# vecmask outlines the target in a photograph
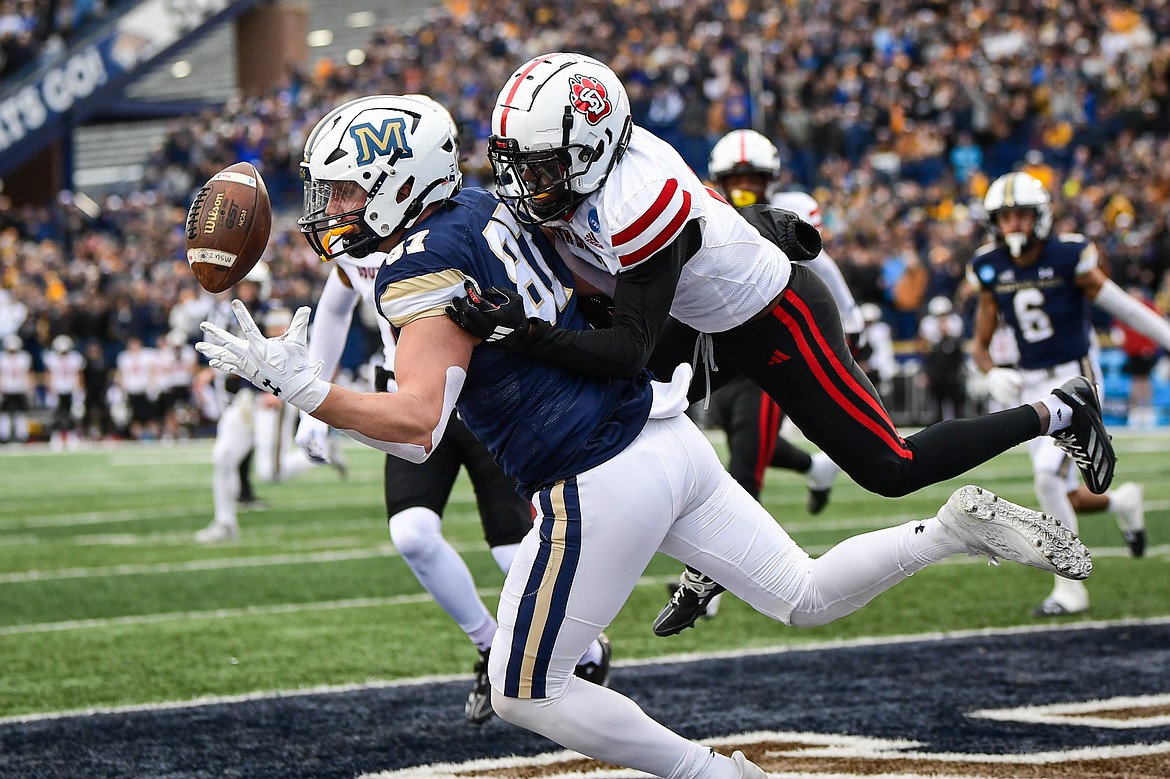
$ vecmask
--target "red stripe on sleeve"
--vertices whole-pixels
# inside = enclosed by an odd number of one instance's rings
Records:
[[[678,189],[679,185],[677,179],[670,179],[665,184],[662,191],[647,211],[629,226],[615,234],[612,239],[612,244],[615,248],[637,237],[662,214]]]
[[[641,248],[626,255],[619,255],[619,262],[623,267],[635,264],[656,253],[668,244],[676,237],[689,216],[691,201],[690,193],[684,190],[682,205],[678,212],[666,227],[652,240]]]

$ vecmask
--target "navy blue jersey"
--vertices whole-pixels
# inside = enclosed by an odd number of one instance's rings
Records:
[[[1091,303],[1084,293],[1074,282],[1075,278],[1097,266],[1098,256],[1094,245],[1079,234],[1065,234],[1045,242],[1036,261],[1025,267],[1016,265],[1004,247],[992,243],[978,250],[968,271],[969,280],[978,288],[992,292],[1004,320],[1015,332],[1019,350],[1019,367],[1025,369],[1043,368],[1081,359],[1089,352],[1091,327],[1090,321]]]
[[[479,344],[472,353],[467,379],[456,406],[466,425],[491,452],[506,474],[516,478],[525,494],[598,465],[627,447],[643,428],[649,412],[651,392],[646,374],[634,381],[603,379],[571,373],[548,363],[489,344]],[[473,279],[481,289],[495,287],[516,289],[523,297],[527,314],[571,330],[590,327],[577,309],[571,276],[539,229],[522,227],[498,198],[482,189],[467,188],[409,231],[387,256],[374,284],[379,310],[397,330],[422,317],[441,316],[452,298],[464,295],[464,280]]]

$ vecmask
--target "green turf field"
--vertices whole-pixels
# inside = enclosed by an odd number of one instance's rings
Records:
[[[32,449],[0,448],[0,716],[83,709],[442,674],[469,674],[476,653],[452,621],[431,602],[389,543],[381,503],[381,454],[348,444],[350,475],[342,481],[332,469],[318,468],[293,483],[257,486],[269,508],[241,514],[242,537],[238,542],[200,547],[191,536],[211,519],[210,441],[173,445],[125,445],[64,454]],[[727,598],[717,619],[669,640],[653,637],[649,625],[666,598],[663,584],[677,576],[678,564],[662,557],[654,563],[611,629],[616,661],[672,654],[860,637],[1031,624],[1030,609],[1049,591],[1050,576],[1021,566],[988,567],[982,560],[954,559],[916,575],[860,612],[814,631],[786,628]],[[1092,609],[1083,619],[1109,620],[1170,615],[1170,479],[1167,475],[1170,435],[1120,433],[1115,438],[1119,459],[1117,480],[1143,481],[1151,545],[1144,560],[1129,559],[1111,514],[1082,517],[1082,536],[1094,552],[1095,572],[1089,580]],[[1015,501],[1034,505],[1027,455],[1021,447],[963,477],[898,500],[874,497],[842,476],[827,510],[815,519],[806,514],[804,480],[788,472],[769,472],[766,505],[800,543],[816,555],[847,535],[933,514],[956,486],[975,482]],[[469,485],[461,481],[445,519],[446,533],[466,559],[491,609],[503,578],[482,540]]]

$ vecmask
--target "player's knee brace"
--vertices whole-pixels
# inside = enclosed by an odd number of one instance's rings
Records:
[[[414,559],[425,560],[434,554],[442,542],[440,516],[431,510],[421,507],[412,507],[393,515],[389,520],[389,531],[392,542],[402,556],[408,560]]]

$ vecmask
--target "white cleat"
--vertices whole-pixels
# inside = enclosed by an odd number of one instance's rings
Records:
[[[768,775],[758,766],[748,759],[742,752],[737,750],[733,753],[732,758],[739,768],[741,779],[767,779]]]
[[[238,539],[239,535],[239,526],[213,522],[195,534],[195,540],[200,543],[215,543]]]
[[[1125,482],[1112,491],[1110,506],[1115,515],[1118,526],[1128,547],[1134,557],[1143,557],[1146,544],[1146,526],[1144,517],[1143,486],[1135,482]]]
[[[1090,553],[1073,532],[1048,515],[1007,501],[980,487],[969,485],[957,489],[937,515],[942,525],[967,546],[971,554],[986,554],[995,565],[1002,558],[1050,572],[1069,579],[1079,580],[1087,578],[1093,569]]]

